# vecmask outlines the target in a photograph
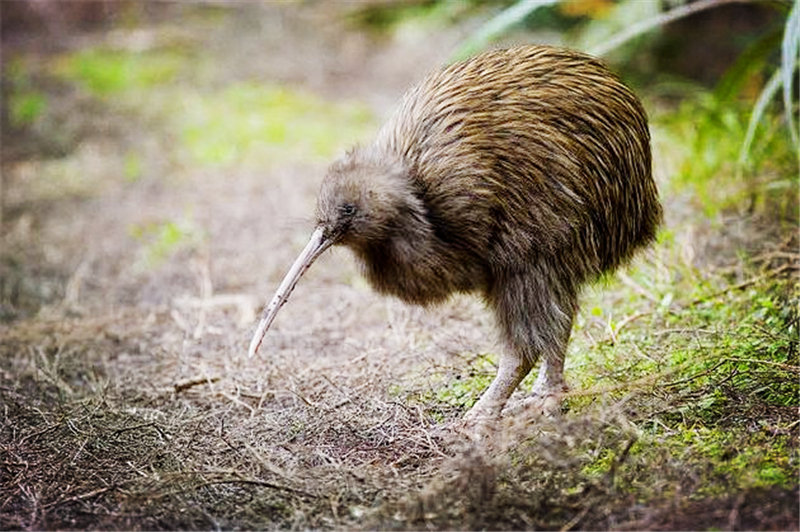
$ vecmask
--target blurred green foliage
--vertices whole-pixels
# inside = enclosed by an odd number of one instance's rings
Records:
[[[329,158],[343,147],[363,138],[375,128],[375,117],[365,105],[345,102],[330,102],[309,92],[281,85],[251,81],[235,82],[218,91],[202,92],[194,84],[180,84],[181,79],[194,74],[186,69],[193,51],[180,48],[143,51],[123,51],[97,47],[62,55],[52,64],[51,71],[61,79],[77,84],[94,97],[132,113],[160,120],[167,119],[189,156],[188,163],[206,165],[249,164],[264,165],[289,159]],[[142,173],[142,161],[130,152],[123,162],[123,174],[128,181],[135,181]],[[32,114],[34,101],[26,104],[27,113]]]
[[[180,110],[174,114],[180,128],[182,141],[196,161],[202,164],[259,163],[267,164],[275,160],[284,161],[288,158],[329,158],[346,143],[362,138],[373,129],[375,120],[371,112],[365,106],[352,103],[333,103],[307,92],[282,86],[249,82],[231,84],[220,92],[209,94],[189,93],[180,101]]]
[[[39,117],[45,113],[48,107],[48,100],[45,93],[35,88],[28,68],[21,57],[12,57],[6,66],[4,71],[5,77],[9,85],[7,100],[10,125],[14,127],[20,127],[33,124]]]
[[[740,101],[721,100],[711,92],[701,92],[685,99],[673,110],[655,116],[653,128],[663,135],[676,170],[667,186],[675,190],[691,190],[697,203],[711,218],[736,205],[750,204],[750,209],[767,200],[777,200],[781,208],[780,217],[785,219],[793,216],[796,204],[784,201],[786,192],[796,188],[798,183],[795,148],[785,133],[783,116],[779,113],[770,113],[762,116],[757,129],[758,134],[750,147],[747,167],[740,165],[740,153],[747,134],[751,110],[749,105]]]
[[[199,246],[204,238],[203,232],[194,222],[191,214],[186,214],[180,221],[171,220],[133,225],[129,227],[129,235],[141,245],[134,268],[140,271],[146,271],[159,267],[171,256],[179,250]]]
[[[8,96],[9,114],[10,122],[12,126],[18,127],[31,124],[35,122],[39,116],[43,114],[47,108],[47,98],[42,92],[30,90],[32,91],[13,92]]]
[[[356,27],[365,28],[375,34],[385,33],[403,25],[411,25],[418,24],[432,26],[439,24],[449,24],[476,10],[476,6],[470,2],[461,2],[428,0],[422,1],[381,3],[366,2],[359,4],[354,4],[354,8],[349,14],[349,22]]]
[[[627,62],[646,45],[652,44],[655,31],[674,21],[728,4],[729,0],[678,1],[666,4],[657,0],[518,0],[480,27],[466,41],[457,54],[459,58],[473,53],[523,22],[530,25],[549,10],[555,10],[562,16],[578,21],[570,29],[562,22],[565,43],[598,56],[612,56],[617,62]],[[796,72],[800,62],[800,0],[775,2],[776,9],[786,13],[785,25],[779,34],[769,27],[748,46],[720,82],[717,91],[717,103],[724,104],[736,96],[741,96],[743,87],[754,79],[755,75],[771,68],[773,72],[769,82],[764,84],[758,97],[751,105],[750,115],[740,139],[739,151],[732,159],[743,165],[751,163],[756,135],[764,122],[768,122],[774,113],[768,108],[782,87],[783,118],[792,148],[796,165],[800,165],[800,134],[795,126],[798,105],[797,92],[793,88],[797,81]],[[781,58],[776,66],[771,58],[777,53]],[[800,166],[794,169],[795,178],[800,174]]]
[[[139,180],[143,174],[143,163],[140,154],[134,151],[128,151],[123,158],[123,175],[127,182],[135,182]]]
[[[186,60],[185,54],[178,50],[156,50],[136,52],[103,48],[90,48],[62,56],[54,62],[53,72],[63,79],[78,82],[83,88],[96,97],[111,97],[129,91],[146,89],[173,81]]]

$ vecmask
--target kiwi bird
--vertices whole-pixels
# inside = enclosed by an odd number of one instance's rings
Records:
[[[379,292],[413,304],[432,305],[455,293],[478,293],[493,312],[505,347],[499,359],[497,377],[466,416],[471,419],[500,415],[511,394],[539,360],[542,364],[530,401],[557,397],[566,390],[563,374],[564,358],[582,286],[627,262],[637,250],[653,241],[663,214],[651,170],[651,153],[647,117],[639,98],[597,59],[575,51],[547,46],[525,46],[487,52],[437,71],[410,90],[371,144],[354,148],[331,165],[322,182],[316,209],[316,228],[267,307],[250,345],[249,356],[256,353],[267,330],[304,271],[332,244],[351,248],[369,284]]]

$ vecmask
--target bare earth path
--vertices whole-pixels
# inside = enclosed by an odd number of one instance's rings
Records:
[[[429,314],[374,295],[358,278],[351,258],[334,252],[304,281],[256,360],[246,359],[246,347],[258,310],[279,281],[307,233],[317,185],[329,156],[268,153],[255,164],[202,164],[181,148],[177,132],[184,103],[237,84],[256,83],[309,93],[315,102],[359,102],[368,133],[413,80],[446,60],[455,38],[443,36],[427,45],[375,41],[348,28],[339,11],[295,9],[265,4],[226,10],[172,7],[154,22],[108,31],[63,36],[67,49],[105,46],[145,57],[164,48],[183,54],[177,76],[148,92],[122,91],[99,97],[65,82],[60,96],[51,100],[47,124],[24,138],[4,137],[4,288],[17,305],[3,310],[23,318],[1,327],[5,420],[27,436],[5,451],[5,479],[14,477],[17,493],[5,493],[2,528],[98,527],[143,528],[215,526],[217,520],[195,504],[163,511],[164,496],[178,506],[195,491],[232,491],[248,499],[275,484],[280,505],[255,518],[229,516],[245,526],[331,526],[337,515],[337,499],[351,483],[383,483],[379,475],[433,466],[442,454],[425,431],[431,422],[386,397],[394,378],[422,364],[443,363],[466,348],[492,345],[491,329],[476,303],[461,300]],[[59,54],[23,40],[18,43],[19,54],[51,79]],[[326,507],[327,518],[291,508],[296,498]],[[47,142],[61,142],[65,157],[50,159]],[[333,154],[354,140],[346,137],[330,139]],[[126,161],[140,169],[126,178]],[[213,123],[200,134],[214,136]],[[108,508],[108,496],[122,505]],[[422,483],[411,477],[409,489]]]

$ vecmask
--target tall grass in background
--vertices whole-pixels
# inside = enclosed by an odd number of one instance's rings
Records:
[[[582,6],[591,20],[581,28],[581,37],[576,46],[596,56],[608,56],[633,40],[655,31],[676,20],[727,4],[742,3],[742,0],[711,0],[662,2],[655,0],[622,0],[618,2],[587,2]],[[740,172],[750,164],[752,151],[759,127],[765,123],[770,105],[777,99],[781,89],[785,129],[790,138],[800,169],[800,124],[796,117],[798,110],[797,91],[793,90],[797,80],[796,74],[800,60],[800,0],[787,0],[776,5],[788,12],[781,42],[781,60],[759,94],[753,105],[743,142],[739,150],[738,164]],[[499,13],[475,31],[455,54],[457,59],[472,55],[506,34],[525,21],[531,22],[544,15],[547,7],[560,5],[567,8],[568,0],[520,0]],[[767,55],[774,53],[773,49],[763,46],[759,49],[747,51],[737,67],[739,81],[749,74],[751,65],[764,61]],[[592,16],[593,11],[602,10],[602,16]],[[729,80],[735,76],[728,75],[728,87],[732,84]]]

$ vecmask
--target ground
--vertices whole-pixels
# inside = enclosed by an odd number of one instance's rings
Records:
[[[327,254],[307,273],[252,360],[245,354],[258,314],[310,234],[315,191],[329,161],[353,143],[367,141],[405,89],[426,72],[447,62],[472,23],[430,29],[421,21],[387,33],[365,30],[343,5],[252,3],[228,7],[173,3],[128,13],[101,29],[48,28],[49,40],[32,31],[7,36],[4,46],[0,276],[0,529],[283,529],[292,528],[798,529],[797,183],[773,178],[784,170],[777,164],[758,175],[779,191],[777,198],[754,196],[749,207],[704,211],[691,188],[672,183],[680,168],[668,125],[654,125],[656,170],[668,217],[658,244],[622,273],[586,290],[566,374],[571,388],[562,414],[551,419],[506,418],[488,439],[473,441],[450,430],[492,377],[498,346],[491,318],[479,300],[464,295],[427,310],[375,295],[359,276],[352,257],[342,250]]]

